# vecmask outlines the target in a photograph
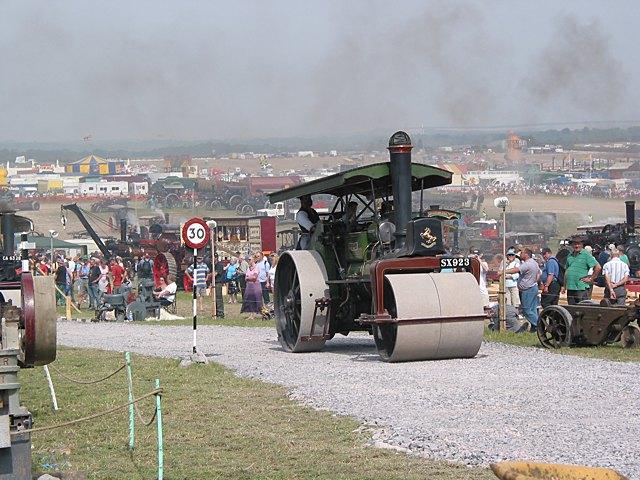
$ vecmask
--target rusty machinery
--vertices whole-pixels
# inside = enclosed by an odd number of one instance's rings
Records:
[[[600,253],[606,249],[608,245],[613,244],[617,246],[622,245],[629,260],[630,267],[632,274],[640,269],[640,247],[636,233],[635,210],[635,201],[629,199],[625,204],[626,221],[623,223],[600,225],[586,225],[578,228],[580,233],[575,234],[561,242],[564,245],[568,245],[574,240],[578,239],[583,241],[585,246],[588,245],[593,248],[593,254],[597,259]],[[557,254],[558,259],[563,265],[570,252],[569,248],[563,247]]]
[[[31,221],[6,210],[0,213],[2,233],[2,252],[0,276],[0,290],[4,301],[0,302],[0,317],[1,321],[0,336],[1,347],[0,354],[0,479],[31,479],[31,434],[21,432],[30,428],[33,424],[31,413],[20,404],[18,372],[22,368],[45,365],[56,359],[56,311],[53,276],[33,276],[28,269],[28,258],[25,249],[22,259],[15,255],[14,242],[16,231],[30,230]]]
[[[556,348],[574,346],[595,346],[618,342],[625,348],[640,347],[640,328],[630,323],[638,319],[638,306],[611,306],[606,299],[599,304],[586,301],[576,305],[554,305],[546,307],[541,311],[537,328],[537,335],[542,345],[547,348]]]
[[[378,351],[383,360],[391,362],[447,358],[475,357],[482,342],[485,315],[478,283],[480,265],[478,259],[447,256],[443,243],[442,219],[422,216],[423,204],[415,215],[412,211],[412,192],[452,183],[451,173],[435,167],[411,162],[411,139],[405,132],[396,132],[389,141],[390,161],[361,167],[285,189],[269,195],[272,203],[308,195],[329,194],[337,198],[333,210],[321,216],[308,236],[307,250],[293,250],[282,253],[276,270],[275,291],[275,312],[279,340],[285,351],[298,352],[319,351],[337,332],[346,335],[353,330],[367,331],[374,336]]]

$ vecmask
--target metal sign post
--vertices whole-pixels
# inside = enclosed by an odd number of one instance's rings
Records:
[[[192,291],[193,295],[192,297],[193,327],[193,349],[192,353],[195,354],[197,353],[197,289],[195,281],[196,280],[197,258],[197,249],[194,248],[193,253],[193,265],[194,273]]]
[[[192,288],[193,294],[193,338],[192,359],[197,362],[206,363],[206,356],[198,354],[197,347],[197,288],[196,284],[197,268],[197,251],[204,248],[208,244],[210,235],[209,228],[204,220],[197,218],[192,218],[183,225],[181,232],[181,236],[183,241],[186,246],[193,249],[193,284]]]

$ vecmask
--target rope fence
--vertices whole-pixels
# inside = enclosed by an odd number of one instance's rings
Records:
[[[95,380],[80,379],[74,378],[62,372],[57,368],[50,365],[44,367],[50,389],[54,411],[58,410],[55,392],[49,371],[49,369],[66,381],[80,385],[94,385],[105,381],[113,377],[123,370],[127,371],[128,402],[118,405],[107,410],[69,421],[60,424],[17,431],[11,434],[33,433],[61,428],[80,423],[111,414],[123,408],[129,407],[129,450],[133,450],[135,446],[135,425],[136,417],[145,426],[151,426],[156,420],[158,463],[158,480],[163,480],[164,472],[164,455],[163,434],[161,410],[161,399],[163,390],[160,386],[160,380],[155,378],[155,389],[139,397],[135,397],[133,384],[131,352],[125,352],[125,362],[116,369],[105,376]],[[150,397],[155,397],[156,401],[150,420],[145,420],[138,406],[139,402]]]

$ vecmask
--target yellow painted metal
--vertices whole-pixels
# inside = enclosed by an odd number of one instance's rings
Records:
[[[598,467],[589,467],[573,465],[553,464],[521,461],[517,462],[502,462],[490,465],[493,472],[500,480],[628,480],[628,478],[611,469]]]

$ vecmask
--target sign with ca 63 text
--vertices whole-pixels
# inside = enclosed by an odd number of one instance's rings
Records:
[[[189,220],[183,225],[181,233],[183,243],[188,247],[194,249],[202,249],[210,242],[210,229],[204,220],[196,217]]]

